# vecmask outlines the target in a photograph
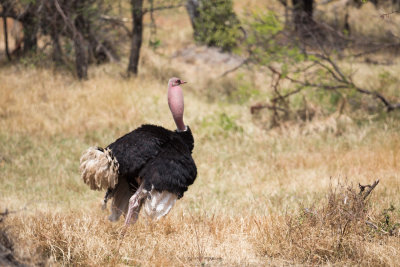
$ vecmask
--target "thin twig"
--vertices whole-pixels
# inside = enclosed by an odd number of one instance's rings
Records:
[[[100,14],[100,18],[107,21],[110,21],[122,23],[132,22],[133,21],[132,19],[123,17],[121,18],[114,17],[107,15],[102,14],[101,16]]]
[[[377,180],[371,185],[367,185],[363,186],[364,185],[359,184],[360,192],[359,194],[364,196],[363,197],[364,201],[370,194],[375,187],[379,184],[379,179]],[[364,190],[365,190],[365,192],[363,195]],[[364,189],[369,188],[367,190]]]
[[[124,18],[117,18],[106,15],[101,15],[100,18],[101,19],[105,21],[108,21],[112,23],[117,26],[122,27],[127,34],[128,37],[132,37],[132,33],[130,29],[124,24],[127,22],[132,22],[132,19]]]
[[[186,4],[182,3],[180,4],[174,5],[170,5],[162,6],[151,8],[144,8],[142,12],[144,13],[142,14],[144,14],[150,11],[157,11],[171,9],[177,8],[181,7],[185,5]]]
[[[5,50],[8,61],[11,61],[11,58],[9,50],[8,41],[8,35],[7,22],[7,18],[3,13],[3,26],[5,47]],[[3,8],[4,10],[4,7]]]
[[[400,12],[399,10],[395,10],[397,11],[394,11],[387,13],[380,14],[379,16],[381,19],[385,19],[390,17],[390,15],[398,13],[400,13]]]
[[[78,37],[81,41],[83,41],[83,37],[81,33],[78,31],[74,25],[70,20],[65,14],[60,5],[59,4],[58,0],[54,0],[55,6],[57,10],[61,16],[68,27],[69,27],[73,34],[74,38]]]
[[[307,82],[302,81],[292,78],[288,74],[285,78],[294,83],[300,84],[305,87],[311,87],[320,88],[328,90],[346,89],[353,89],[360,93],[370,95],[375,97],[379,99],[385,106],[388,112],[390,112],[400,108],[400,103],[391,103],[380,93],[375,91],[371,91],[357,86],[350,80],[346,79],[343,80],[339,79],[339,81],[343,84],[332,86],[333,85],[318,84]],[[267,66],[271,71],[277,74],[281,74],[280,72],[271,66]],[[297,93],[302,90],[297,89],[289,93],[288,92],[288,96]],[[338,66],[332,61],[329,63],[336,65],[335,69],[338,68],[341,77],[344,76],[340,71]]]
[[[378,230],[378,226],[376,225],[372,222],[367,220],[368,221],[365,221],[366,224],[372,228],[376,230]]]
[[[250,107],[250,111],[252,115],[253,114],[258,110],[260,110],[266,108],[272,110],[277,110],[281,111],[285,113],[289,113],[288,112],[287,110],[277,106],[273,106],[266,104],[255,104]]]
[[[355,58],[363,56],[369,54],[375,53],[380,50],[389,48],[394,47],[399,47],[400,45],[400,43],[395,42],[397,43],[384,44],[380,44],[379,46],[371,48],[371,49],[355,54],[352,55],[352,57],[356,57]]]
[[[221,75],[218,77],[221,78],[225,76],[230,73],[235,71],[244,65],[248,63],[249,59],[248,57],[247,59],[243,60],[240,64],[233,68],[226,71]]]

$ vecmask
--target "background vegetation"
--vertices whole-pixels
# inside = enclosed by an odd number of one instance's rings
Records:
[[[232,53],[223,53],[214,47],[199,46],[194,37],[195,33],[185,2],[143,1],[143,35],[137,75],[128,77],[132,37],[131,2],[102,2],[107,14],[94,12],[94,26],[101,21],[110,27],[110,33],[103,36],[115,50],[115,59],[88,64],[87,79],[79,80],[75,63],[77,49],[69,29],[59,37],[63,63],[56,63],[53,56],[54,39],[39,27],[36,52],[11,55],[11,62],[7,58],[1,33],[0,100],[0,244],[14,261],[35,265],[131,265],[156,266],[217,265],[226,266],[249,265],[369,265],[396,266],[400,259],[400,187],[399,166],[400,136],[398,75],[400,66],[397,56],[398,20],[395,3],[370,2],[360,5],[355,1],[313,1],[312,17],[298,17],[295,1],[250,0],[233,2],[232,10],[241,26],[232,27],[238,37],[230,49]],[[100,209],[103,192],[92,192],[81,180],[78,172],[79,156],[89,145],[105,146],[120,136],[144,123],[154,123],[171,129],[175,127],[166,103],[166,82],[173,75],[189,81],[185,88],[185,121],[190,125],[195,137],[194,158],[198,167],[198,179],[167,217],[157,222],[148,221],[143,217],[122,237],[123,222],[109,223],[106,212]],[[357,184],[371,184],[378,179],[379,183],[365,200]],[[10,50],[14,49],[14,37],[10,37]],[[80,15],[71,11],[71,20]],[[21,1],[21,7],[32,2]],[[225,36],[230,43],[233,34]]]

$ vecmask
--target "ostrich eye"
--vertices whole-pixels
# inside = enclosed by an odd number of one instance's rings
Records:
[[[181,84],[181,80],[178,79],[177,82],[177,84]]]

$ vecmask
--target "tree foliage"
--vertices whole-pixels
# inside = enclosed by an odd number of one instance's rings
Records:
[[[201,44],[205,44],[209,46],[218,47],[225,51],[231,51],[236,45],[240,33],[239,29],[240,23],[236,15],[233,10],[233,4],[232,0],[223,0],[221,1],[198,1],[197,11],[193,21],[194,33],[194,37],[197,42]]]
[[[13,18],[20,21],[23,26],[24,39],[23,44],[25,54],[29,52],[36,53],[37,45],[37,41],[40,36],[50,36],[51,42],[47,44],[52,48],[52,58],[58,65],[69,61],[74,60],[76,65],[77,76],[81,79],[87,79],[87,68],[90,63],[100,63],[106,61],[114,61],[118,60],[118,52],[115,47],[118,40],[112,24],[102,18],[112,12],[112,7],[109,1],[105,0],[37,0],[26,1],[24,0],[17,1],[1,0],[2,12],[4,16]]]
[[[293,29],[288,29],[284,27],[283,23],[274,12],[270,11],[265,13],[255,13],[247,24],[246,30],[248,35],[244,49],[247,54],[246,64],[257,69],[261,66],[271,75],[270,93],[266,102],[254,104],[250,109],[253,114],[262,109],[272,110],[272,125],[276,125],[285,120],[294,119],[309,120],[315,115],[316,109],[323,113],[328,114],[343,108],[343,104],[366,97],[380,105],[373,112],[385,109],[389,112],[400,108],[400,104],[393,101],[375,88],[362,87],[353,78],[354,72],[342,64],[343,59],[352,60],[352,54],[340,53],[336,45],[328,39],[322,39],[318,32],[312,33],[307,37]],[[361,108],[354,104],[353,108]]]

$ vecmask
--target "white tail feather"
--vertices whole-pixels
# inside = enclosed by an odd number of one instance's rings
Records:
[[[81,176],[84,182],[89,185],[92,190],[99,190],[103,189],[114,188],[118,181],[118,171],[119,165],[116,158],[112,156],[111,150],[107,148],[102,151],[95,147],[90,147],[82,156],[80,160],[80,168]]]

